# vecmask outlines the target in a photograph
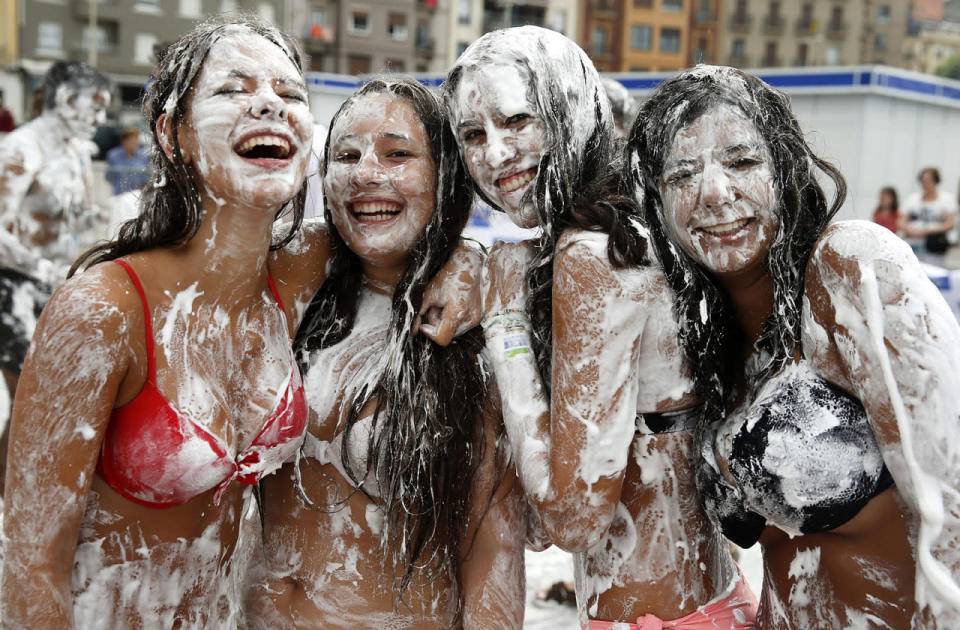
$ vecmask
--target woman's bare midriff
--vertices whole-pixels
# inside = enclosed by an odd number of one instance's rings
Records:
[[[722,594],[732,581],[736,570],[731,560],[725,539],[710,522],[699,504],[690,454],[693,449],[693,433],[688,431],[656,435],[636,435],[632,444],[620,499],[631,515],[637,538],[636,546],[623,560],[621,571],[614,584],[599,597],[596,613],[589,611],[593,619],[633,621],[649,612],[666,621],[683,617]],[[626,526],[615,522],[611,529]]]
[[[914,609],[914,586],[915,566],[909,535],[910,521],[894,486],[875,497],[852,519],[834,530],[791,538],[776,527],[767,527],[760,539],[764,554],[764,586],[756,628],[761,629],[794,629],[846,627],[879,627],[909,630]]]

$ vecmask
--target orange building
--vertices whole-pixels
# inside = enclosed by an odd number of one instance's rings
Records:
[[[581,43],[601,72],[679,70],[689,66],[690,50],[691,12],[695,5],[702,4],[701,0],[586,0],[583,4]],[[707,0],[710,4],[718,0]]]

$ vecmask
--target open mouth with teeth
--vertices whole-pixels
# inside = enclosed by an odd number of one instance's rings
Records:
[[[237,154],[246,159],[253,160],[287,160],[294,153],[288,140],[280,136],[274,135],[260,135],[248,139],[237,145],[234,150]]]
[[[402,210],[402,205],[398,202],[387,200],[364,200],[351,202],[347,207],[354,219],[360,223],[371,224],[380,224],[388,222],[392,220],[400,214]]]
[[[749,217],[726,223],[709,226],[702,226],[697,229],[715,237],[728,237],[733,236],[739,233],[753,221],[753,217]]]
[[[533,168],[496,180],[496,184],[501,191],[505,193],[513,192],[527,186],[535,177],[537,172],[537,168]]]

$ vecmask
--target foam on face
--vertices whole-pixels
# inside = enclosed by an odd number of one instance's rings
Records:
[[[311,145],[313,129],[305,85],[299,72],[281,48],[263,37],[244,29],[236,28],[228,31],[212,45],[194,86],[187,119],[182,123],[181,140],[187,159],[194,159],[206,190],[210,195],[234,204],[260,206],[268,199],[277,207],[294,196],[302,184]],[[262,160],[248,160],[238,153],[245,141],[255,136],[270,142],[286,142],[292,153],[289,158],[264,165]]]
[[[335,225],[349,247],[362,258],[392,254],[404,260],[433,215],[437,177],[427,134],[411,103],[388,93],[365,94],[351,102],[341,113],[330,132],[330,149],[324,180],[325,193]]]
[[[677,133],[667,156],[661,178],[665,225],[671,238],[700,265],[715,274],[735,272],[764,258],[776,231],[777,221],[774,212],[776,199],[770,154],[757,128],[734,106],[723,104],[711,109]]]

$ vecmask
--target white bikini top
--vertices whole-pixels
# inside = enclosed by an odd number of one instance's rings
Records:
[[[321,440],[308,432],[305,437],[302,448],[302,454],[312,458],[322,464],[331,464],[349,484],[362,490],[375,499],[380,497],[379,486],[373,471],[367,468],[368,447],[373,416],[366,416],[355,423],[352,429],[349,444],[348,463],[353,472],[352,476],[343,465],[343,432],[338,433],[332,441]],[[363,480],[358,487],[354,481],[354,475]]]

